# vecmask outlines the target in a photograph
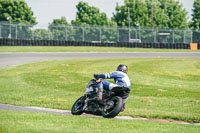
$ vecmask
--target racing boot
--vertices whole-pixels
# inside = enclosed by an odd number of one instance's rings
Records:
[[[102,89],[99,88],[97,94],[97,99],[98,101],[102,101]]]
[[[128,99],[127,97],[126,99],[122,99],[123,106],[122,107],[121,112],[124,112],[125,110],[125,106],[126,102]]]
[[[102,98],[103,100],[102,96],[103,98],[103,88],[102,79],[99,79],[96,81],[98,90],[97,91],[97,100],[99,104],[103,105],[104,104]]]
[[[104,103],[102,99],[102,93],[103,95],[102,89],[98,89],[97,98],[98,103],[102,105],[104,105]]]

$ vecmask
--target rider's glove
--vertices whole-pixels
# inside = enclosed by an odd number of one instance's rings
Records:
[[[96,80],[98,80],[97,74],[95,74],[93,75]]]

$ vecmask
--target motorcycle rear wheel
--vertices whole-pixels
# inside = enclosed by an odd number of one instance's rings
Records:
[[[73,104],[71,111],[72,115],[81,115],[83,112],[83,107],[85,103],[85,98],[86,97],[82,96]]]
[[[113,118],[119,114],[121,110],[123,105],[122,100],[122,98],[118,96],[114,96],[116,97],[113,97],[107,102],[102,111],[102,116],[106,118]]]

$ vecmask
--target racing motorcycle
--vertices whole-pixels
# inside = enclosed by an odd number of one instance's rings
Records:
[[[105,117],[106,118],[113,118],[119,114],[122,109],[123,104],[122,99],[123,97],[128,95],[130,91],[130,89],[125,87],[119,86],[112,88],[112,90],[108,91],[107,90],[103,90],[102,99],[101,101],[98,101],[96,97],[97,97],[98,90],[97,87],[97,80],[93,79],[91,80],[90,80],[86,87],[86,93],[82,96],[76,100],[76,101],[73,105],[71,111],[72,115],[80,115],[83,113],[91,114]]]

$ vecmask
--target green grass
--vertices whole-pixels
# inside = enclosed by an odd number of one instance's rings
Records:
[[[136,120],[124,120],[96,118],[88,117],[70,116],[58,115],[38,113],[23,112],[5,111],[0,111],[0,116],[1,120],[0,127],[0,132],[3,133],[180,133],[199,133],[199,126],[191,125],[171,124],[167,123],[155,122],[151,122]]]
[[[66,47],[54,46],[0,46],[0,52],[200,52],[199,50],[195,50],[181,49],[160,49],[142,48],[126,48],[108,47],[74,47],[70,46]]]
[[[136,117],[144,117],[152,119],[158,118],[159,119],[166,119],[181,120],[191,122],[200,122],[200,59],[170,59],[156,58],[154,59],[86,59],[82,60],[78,59],[73,60],[49,61],[27,64],[15,67],[0,69],[0,103],[5,103],[22,106],[36,106],[70,110],[75,100],[84,94],[86,85],[94,73],[104,73],[114,71],[119,63],[127,64],[129,66],[129,70],[128,74],[131,80],[132,86],[132,90],[127,102],[126,111],[119,115],[126,115]]]

